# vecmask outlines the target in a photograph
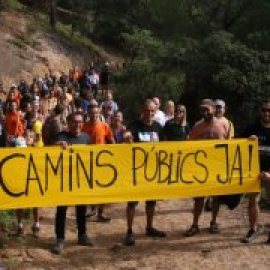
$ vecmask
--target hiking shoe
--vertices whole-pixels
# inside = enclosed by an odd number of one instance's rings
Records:
[[[97,210],[95,206],[92,206],[91,209],[91,211],[87,214],[86,215],[87,218],[92,217],[97,215]]]
[[[146,235],[152,237],[165,237],[167,236],[166,233],[155,228],[151,227],[152,228],[146,228]]]
[[[94,244],[90,238],[85,234],[78,237],[78,244],[84,246],[94,246]]]
[[[55,244],[53,248],[53,253],[57,254],[57,255],[61,254],[62,250],[63,252],[64,244],[64,240],[62,239],[57,239]]]
[[[258,236],[258,232],[253,229],[250,229],[247,234],[245,238],[240,242],[245,243],[250,243],[254,241]]]
[[[102,215],[98,215],[97,218],[96,222],[107,223],[111,221],[111,219],[112,218],[108,217]]]
[[[191,237],[195,235],[200,233],[200,231],[198,225],[192,225],[184,234],[184,236],[189,237]]]
[[[127,233],[126,236],[125,241],[125,245],[127,246],[131,246],[135,245],[135,237],[133,233]]]
[[[40,227],[34,224],[33,224],[31,228],[32,230],[33,236],[37,238],[39,237]]]
[[[220,232],[220,231],[219,227],[217,223],[212,223],[211,221],[209,230],[211,234],[219,234]]]
[[[19,236],[24,235],[24,228],[22,226],[18,226],[17,229],[17,236]]]

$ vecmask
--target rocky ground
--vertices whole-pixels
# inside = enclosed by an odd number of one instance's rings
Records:
[[[201,233],[197,236],[190,238],[183,237],[183,233],[190,224],[192,216],[191,214],[192,200],[175,200],[173,201],[161,201],[158,205],[155,221],[156,227],[165,230],[168,234],[167,239],[155,239],[144,237],[145,226],[144,203],[139,204],[134,227],[137,240],[135,247],[127,247],[123,245],[123,241],[126,229],[125,224],[125,205],[117,204],[110,206],[106,209],[106,213],[112,217],[111,223],[97,223],[88,219],[88,228],[89,234],[95,243],[95,247],[81,247],[76,244],[76,230],[73,207],[69,209],[67,221],[67,238],[64,250],[61,255],[54,255],[51,251],[54,241],[54,216],[55,210],[52,208],[42,209],[42,219],[41,224],[42,228],[39,239],[33,238],[30,234],[31,221],[27,221],[28,232],[22,238],[10,237],[8,245],[6,249],[1,250],[0,254],[3,262],[10,269],[130,269],[233,269],[270,269],[270,247],[265,244],[267,233],[266,227],[261,226],[260,235],[254,243],[246,245],[240,241],[248,229],[248,218],[246,214],[246,200],[236,210],[232,211],[222,208],[220,215],[219,222],[222,228],[222,233],[218,235],[209,235],[208,230],[210,213],[204,213],[201,220]],[[262,212],[260,222],[263,226],[269,222],[269,212]]]
[[[62,72],[68,73],[68,71],[76,65],[84,69],[87,64],[92,62],[101,64],[108,60],[112,69],[116,69],[117,66],[121,66],[123,61],[121,57],[93,43],[89,39],[89,47],[84,46],[70,37],[61,35],[60,32],[53,32],[42,26],[39,16],[35,17],[30,14],[26,14],[18,12],[2,12],[0,16],[0,81],[7,89],[13,82],[18,83],[21,78],[26,80],[30,83],[33,77],[44,77],[50,68],[54,74],[58,75]]]

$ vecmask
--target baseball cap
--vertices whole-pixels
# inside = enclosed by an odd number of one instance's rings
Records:
[[[211,99],[203,99],[201,102],[200,107],[210,107],[208,106],[213,107],[215,106],[215,102]]]
[[[218,106],[225,107],[225,102],[223,100],[219,99],[215,100],[215,105]]]

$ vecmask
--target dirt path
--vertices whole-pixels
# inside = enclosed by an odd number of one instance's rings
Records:
[[[108,208],[106,212],[112,217],[112,223],[104,224],[88,221],[88,231],[95,244],[93,248],[76,246],[76,230],[73,207],[69,209],[67,223],[67,239],[64,251],[60,256],[54,255],[50,251],[54,242],[54,209],[42,209],[42,230],[40,238],[36,240],[29,235],[19,238],[12,238],[7,249],[1,251],[1,258],[10,269],[124,269],[243,269],[270,269],[270,246],[265,245],[266,233],[263,228],[261,235],[253,244],[247,245],[240,243],[240,239],[244,236],[247,230],[248,219],[245,213],[246,203],[244,201],[237,210],[233,211],[222,209],[219,221],[222,226],[222,233],[218,235],[209,235],[207,229],[209,225],[210,213],[204,213],[201,220],[202,231],[200,235],[190,238],[185,238],[181,235],[190,224],[192,200],[176,200],[159,202],[155,222],[156,226],[168,232],[168,239],[153,239],[144,237],[145,221],[143,202],[138,208],[134,229],[137,241],[135,247],[126,247],[122,244],[125,233],[125,204],[116,204]],[[269,213],[261,213],[261,224],[265,224],[269,218]],[[28,228],[32,225],[28,223]]]

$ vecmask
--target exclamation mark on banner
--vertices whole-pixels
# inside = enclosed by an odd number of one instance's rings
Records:
[[[251,172],[252,160],[253,146],[254,145],[249,145],[249,172]],[[251,174],[249,174],[249,177],[251,177]]]

